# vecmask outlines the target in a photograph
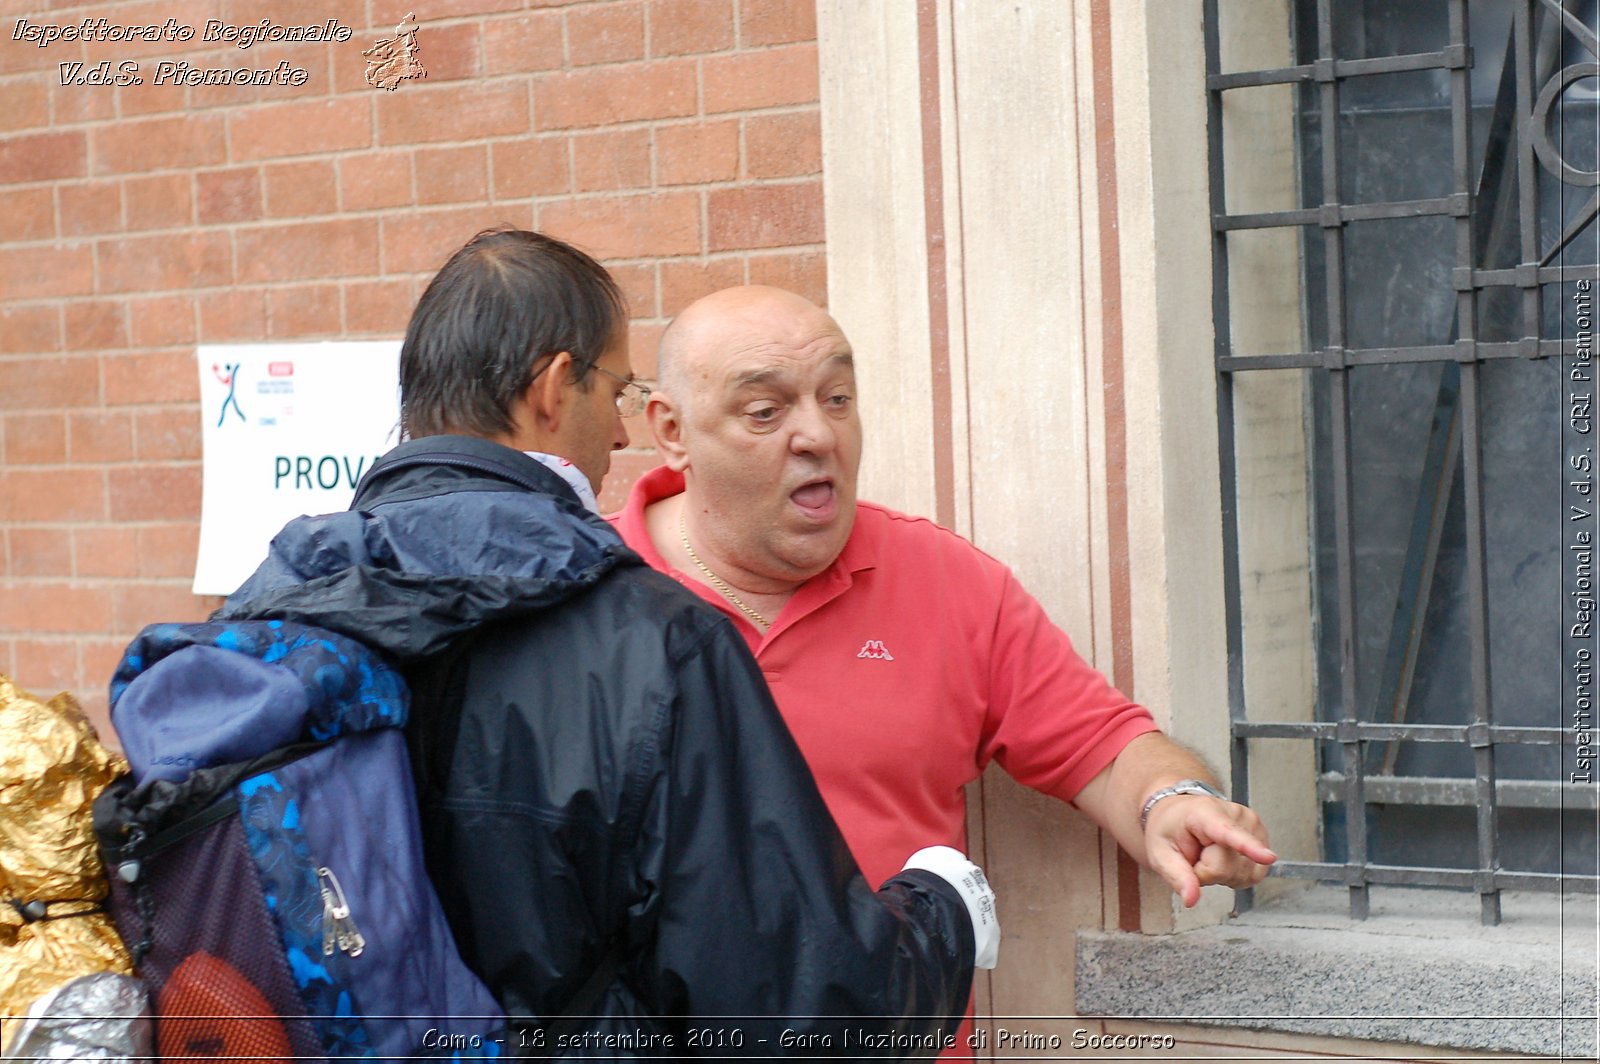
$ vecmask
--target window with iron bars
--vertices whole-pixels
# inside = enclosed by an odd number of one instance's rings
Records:
[[[1321,852],[1279,862],[1274,875],[1344,883],[1354,918],[1365,918],[1372,884],[1400,884],[1476,892],[1484,924],[1500,922],[1502,890],[1596,891],[1597,880],[1595,661],[1596,460],[1594,326],[1600,294],[1600,107],[1596,0],[1291,0],[1273,14],[1289,33],[1276,64],[1237,46],[1238,28],[1280,0],[1205,0],[1213,265],[1234,783],[1243,800],[1274,762],[1302,765],[1317,777],[1312,818]]]

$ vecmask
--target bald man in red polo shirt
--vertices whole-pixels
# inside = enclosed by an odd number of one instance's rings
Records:
[[[646,410],[664,465],[640,479],[616,525],[630,547],[729,616],[747,640],[851,850],[871,883],[883,882],[914,851],[935,841],[964,849],[964,789],[993,758],[1023,784],[1077,805],[1193,906],[1206,883],[1245,887],[1258,883],[1274,859],[1263,823],[1252,811],[1223,797],[1203,763],[1159,732],[1146,709],[1130,702],[1083,660],[1006,567],[945,528],[855,499],[862,440],[851,347],[832,317],[802,297],[779,289],[751,286],[724,290],[693,303],[669,326],[659,346],[659,385]]]

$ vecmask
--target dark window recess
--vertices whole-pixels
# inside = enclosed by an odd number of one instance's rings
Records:
[[[1295,67],[1223,73],[1219,63],[1219,1],[1205,2],[1214,277],[1235,787],[1244,786],[1253,739],[1300,739],[1316,744],[1324,845],[1321,862],[1282,862],[1274,874],[1347,884],[1353,917],[1365,918],[1369,884],[1408,884],[1476,891],[1484,924],[1498,923],[1503,889],[1597,890],[1594,681],[1593,562],[1595,475],[1576,466],[1600,458],[1600,431],[1586,417],[1594,391],[1593,345],[1600,239],[1600,73],[1595,0],[1290,0]],[[1311,375],[1306,415],[1317,691],[1315,723],[1272,722],[1245,707],[1233,389],[1239,374],[1294,368]],[[1294,86],[1300,207],[1271,213],[1228,214],[1222,149],[1225,93],[1270,84]],[[1228,278],[1230,233],[1296,227],[1303,287],[1303,351],[1240,356],[1232,349]]]

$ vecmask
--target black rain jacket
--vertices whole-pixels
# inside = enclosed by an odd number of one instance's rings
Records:
[[[524,1031],[524,1051],[537,1056],[555,1049],[539,1026],[561,1015],[595,971],[616,973],[566,1045],[602,1057],[826,1055],[833,1058],[930,1056],[964,1013],[972,979],[973,939],[964,903],[942,878],[920,871],[901,873],[875,892],[863,881],[744,643],[726,619],[647,566],[551,472],[522,453],[474,437],[439,436],[405,442],[375,463],[348,513],[296,519],[274,539],[268,559],[218,612],[218,619],[285,618],[357,637],[397,661],[413,685],[412,746],[429,868],[464,957]]]

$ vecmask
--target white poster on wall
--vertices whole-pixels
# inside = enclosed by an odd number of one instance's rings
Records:
[[[193,588],[196,594],[230,594],[265,558],[270,540],[287,521],[299,515],[334,512],[348,508],[357,483],[376,458],[398,443],[398,341],[199,346],[197,352],[203,432],[203,492],[199,549]]]

